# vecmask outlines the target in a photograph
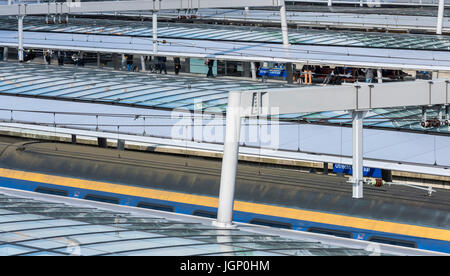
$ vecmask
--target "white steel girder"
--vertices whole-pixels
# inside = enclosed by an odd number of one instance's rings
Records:
[[[448,105],[448,81],[438,80],[436,81],[421,81],[397,83],[369,84],[349,86],[305,88],[281,89],[273,89],[265,91],[253,91],[229,92],[226,120],[224,152],[223,156],[217,221],[213,224],[219,227],[231,227],[239,149],[239,143],[241,119],[245,117],[250,117],[309,112],[344,111],[351,112],[353,120],[353,174],[351,180],[353,184],[353,198],[363,198],[363,118],[368,110],[375,108],[387,108],[415,106]],[[275,107],[277,114],[271,113]]]

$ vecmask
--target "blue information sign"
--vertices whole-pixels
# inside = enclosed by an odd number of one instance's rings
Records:
[[[286,71],[283,67],[277,67],[273,68],[260,68],[258,72],[259,77],[260,76],[279,77],[286,77],[287,74]]]
[[[333,172],[336,173],[341,173],[351,175],[352,173],[352,167],[351,165],[339,164],[333,164]],[[363,167],[363,176],[370,177],[379,178],[383,177],[381,175],[381,169]]]

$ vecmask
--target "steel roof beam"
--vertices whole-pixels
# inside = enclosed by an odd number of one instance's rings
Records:
[[[449,105],[448,81],[440,80],[435,81],[420,81],[374,84],[366,84],[338,86],[299,88],[270,89],[265,92],[260,92],[260,110],[257,114],[253,105],[256,92],[250,93],[241,93],[242,102],[241,107],[242,107],[241,116],[265,116],[269,115],[270,108],[277,107],[279,114],[290,114],[310,112],[347,111],[352,111],[369,110],[379,108],[398,108],[416,106]]]
[[[450,66],[446,65],[432,64],[420,65],[422,64],[408,64],[400,62],[396,60],[380,62],[374,61],[362,61],[342,60],[340,56],[336,56],[322,59],[311,58],[306,55],[302,56],[302,58],[298,58],[293,55],[291,57],[272,55],[258,55],[258,53],[253,55],[242,53],[236,50],[236,53],[226,52],[227,48],[224,47],[222,52],[218,53],[214,53],[210,52],[202,53],[195,52],[186,47],[185,51],[167,51],[167,47],[163,50],[158,50],[158,54],[162,56],[177,57],[200,58],[210,58],[222,60],[242,61],[249,62],[255,62],[302,63],[313,65],[334,66],[343,66],[384,69],[403,70],[446,71],[450,71]],[[104,42],[95,42],[100,46],[81,46],[74,42],[73,45],[64,45],[54,44],[48,40],[43,40],[42,43],[28,43],[24,42],[24,48],[35,49],[46,49],[72,51],[97,52],[104,53],[132,54],[139,55],[152,55],[152,48],[147,49],[125,48],[114,48]],[[0,47],[18,47],[19,43],[4,42],[0,42]],[[420,51],[411,51],[412,55]]]
[[[449,105],[448,90],[448,81],[440,80],[438,81],[422,81],[397,83],[356,85],[352,86],[280,89],[274,89],[258,91],[230,92],[227,105],[224,149],[221,176],[218,213],[217,220],[213,222],[214,226],[225,228],[233,227],[232,220],[237,167],[238,163],[240,132],[242,118],[246,117],[275,116],[282,114],[313,112],[340,111],[344,110],[352,113],[353,127],[353,174],[350,181],[353,185],[353,198],[362,198],[364,181],[363,174],[363,121],[366,111],[376,108],[386,108],[416,106]]]

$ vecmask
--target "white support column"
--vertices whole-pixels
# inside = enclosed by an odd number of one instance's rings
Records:
[[[436,34],[442,34],[443,23],[444,11],[444,0],[439,0],[439,5],[438,12],[437,23]]]
[[[363,118],[366,112],[362,111],[352,111],[352,128],[353,138],[352,142],[353,150],[352,178],[353,186],[353,198],[363,198]]]
[[[145,72],[146,70],[145,62],[145,58],[142,54],[140,57],[141,63],[142,72]]]
[[[255,81],[257,80],[256,69],[255,62],[251,62],[251,70],[252,80]]]
[[[99,52],[97,52],[97,67],[100,68],[101,68],[101,57]]]
[[[126,61],[125,54],[122,54],[121,57],[121,70],[127,70],[126,65]]]
[[[8,47],[4,47],[3,52],[3,61],[7,61],[8,59]]]
[[[382,83],[383,82],[382,75],[382,69],[377,69],[377,79],[378,83]]]
[[[286,10],[285,1],[283,0],[281,0],[280,16],[281,20],[281,26],[282,34],[283,46],[287,46],[289,45],[288,30],[286,14]]]
[[[440,72],[436,71],[432,71],[432,80],[435,80],[439,78],[439,74],[438,73]]]
[[[24,48],[23,47],[23,22],[24,16],[22,15],[20,15],[16,18],[18,18],[18,56],[19,62],[23,62],[24,58],[23,53]]]
[[[157,35],[157,12],[153,12],[152,18],[153,36],[153,54],[156,55],[157,55],[158,50]]]
[[[245,15],[248,16],[249,14],[249,7],[245,7]]]
[[[328,6],[332,6],[332,0],[328,0]]]
[[[236,176],[238,161],[239,143],[241,123],[241,111],[240,113],[241,96],[241,92],[229,92],[228,103],[226,115],[226,124],[225,133],[224,150],[221,175],[219,200],[217,221],[212,222],[214,226],[225,228],[233,227],[232,222]]]

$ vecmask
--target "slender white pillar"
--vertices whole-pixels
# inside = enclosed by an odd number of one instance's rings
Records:
[[[219,200],[217,221],[212,222],[214,226],[225,228],[233,227],[232,222],[234,199],[236,176],[238,161],[239,143],[241,123],[241,114],[240,110],[241,96],[241,92],[230,92],[229,95],[226,116],[225,138],[224,145],[224,150],[221,175]]]
[[[99,67],[100,69],[101,65],[101,58],[100,53],[97,53],[97,67]]]
[[[255,62],[251,62],[251,70],[252,80],[255,81],[257,80],[256,69]]]
[[[249,15],[249,7],[245,7],[245,14],[246,16]]]
[[[328,0],[328,6],[332,6],[332,0]]]
[[[141,62],[142,72],[145,72],[146,70],[145,62],[145,58],[142,54],[140,57]]]
[[[434,80],[439,78],[439,76],[438,71],[432,71],[432,79]]]
[[[383,82],[382,75],[382,71],[381,69],[377,69],[377,79],[378,83],[382,83]]]
[[[362,111],[352,111],[352,128],[353,138],[352,142],[353,148],[352,178],[353,186],[353,198],[363,198],[363,118],[366,112]]]
[[[363,0],[360,0],[360,7],[363,7]]]
[[[436,34],[442,34],[443,23],[444,11],[444,0],[439,0],[439,5],[438,12],[437,23]]]
[[[12,5],[12,0],[8,0],[8,5]]]
[[[7,61],[8,59],[8,47],[4,47],[3,52],[3,61]]]
[[[155,12],[153,12],[152,18],[153,36],[153,54],[156,55],[158,51],[157,36],[157,13]]]
[[[285,1],[283,0],[281,0],[281,6],[280,11],[281,23],[282,37],[284,47],[289,45],[288,30],[286,14],[286,10]]]
[[[20,15],[16,18],[18,18],[18,58],[20,62],[23,62],[24,58],[23,53],[24,48],[23,47],[23,22],[24,16]]]

